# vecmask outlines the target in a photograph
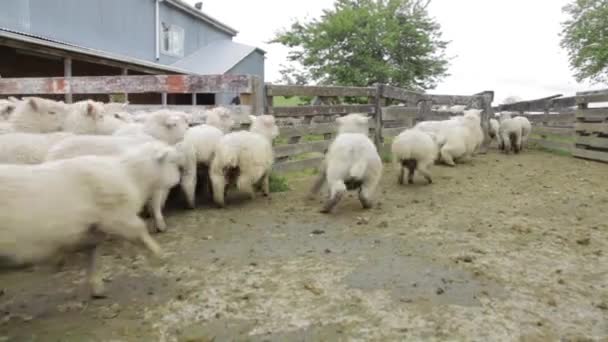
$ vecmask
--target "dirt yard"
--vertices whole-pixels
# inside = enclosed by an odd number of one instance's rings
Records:
[[[608,341],[608,165],[530,150],[521,156],[506,156],[495,153],[477,157],[471,165],[433,168],[435,184],[397,187],[397,172],[387,165],[375,209],[363,212],[353,193],[342,201],[333,215],[319,214],[320,202],[303,198],[313,178],[306,176],[290,177],[291,191],[252,201],[232,201],[228,209],[221,210],[206,206],[194,211],[177,211],[169,214],[170,231],[157,237],[168,255],[165,263],[159,264],[128,244],[105,247],[103,261],[109,298],[90,301],[83,280],[83,261],[77,258],[57,274],[48,269],[0,275],[0,341],[344,341],[348,340],[475,341]]]

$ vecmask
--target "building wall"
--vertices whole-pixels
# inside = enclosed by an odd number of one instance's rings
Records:
[[[78,45],[155,62],[155,0],[11,0],[2,2],[0,13],[0,27],[16,30]],[[188,55],[212,41],[220,39],[231,39],[230,35],[164,2],[160,6],[160,21],[180,26],[185,30],[184,55]],[[161,54],[159,62],[165,64],[174,63],[178,58]]]
[[[227,72],[227,74],[243,75],[248,74],[257,76],[261,78],[260,86],[258,90],[258,101],[264,101],[265,97],[263,92],[264,88],[265,57],[261,52],[256,50],[234,66],[234,67]],[[229,104],[232,99],[239,94],[233,93],[222,93],[216,95],[216,103],[221,104]]]

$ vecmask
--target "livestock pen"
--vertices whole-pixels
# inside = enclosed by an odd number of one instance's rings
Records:
[[[517,155],[505,155],[488,145],[487,152],[453,168],[434,166],[434,185],[397,186],[397,172],[387,163],[373,210],[362,210],[354,195],[345,197],[333,215],[319,214],[320,199],[310,200],[305,198],[312,181],[310,169],[314,170],[335,134],[334,117],[351,112],[366,112],[375,118],[370,134],[382,152],[392,136],[422,120],[450,117],[436,106],[461,104],[485,110],[485,121],[494,114],[491,92],[462,96],[420,94],[384,85],[373,87],[322,87],[266,85],[265,104],[256,102],[250,76],[154,76],[143,81],[132,76],[119,76],[88,83],[59,79],[18,80],[0,79],[0,95],[60,94],[103,90],[107,93],[150,92],[194,92],[204,86],[207,93],[232,87],[242,94],[242,105],[233,108],[239,129],[248,125],[247,114],[271,113],[281,121],[281,133],[275,146],[276,158],[275,170],[285,176],[291,189],[249,202],[234,194],[225,210],[206,203],[193,210],[172,210],[167,219],[169,231],[155,236],[168,254],[162,264],[147,259],[128,246],[104,245],[102,261],[109,298],[89,300],[80,283],[82,278],[77,257],[60,272],[44,270],[0,274],[0,340],[159,340],[163,341],[408,340],[522,340],[526,341],[577,340],[605,340],[608,336],[608,221],[602,212],[608,202],[606,164],[530,148]],[[572,134],[572,149],[591,151],[584,157],[604,155],[606,111],[585,105],[606,97],[603,92],[576,96],[570,113],[530,115],[536,140],[548,140],[561,121]],[[340,97],[342,103],[331,105],[283,107],[273,106],[273,96]],[[199,110],[197,106],[184,106],[185,111]],[[90,88],[103,81],[105,89]],[[26,84],[38,84],[31,92]]]

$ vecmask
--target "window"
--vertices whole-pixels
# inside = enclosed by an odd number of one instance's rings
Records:
[[[174,25],[169,25],[163,22],[162,26],[161,43],[161,51],[165,54],[179,57],[183,57],[184,53],[184,29],[178,26]]]

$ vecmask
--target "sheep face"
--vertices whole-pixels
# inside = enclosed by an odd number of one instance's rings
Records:
[[[349,133],[355,133],[368,134],[369,130],[369,121],[371,118],[363,114],[354,113],[336,119],[338,126],[338,134]]]
[[[224,133],[228,133],[234,125],[234,121],[232,117],[232,113],[227,108],[221,107],[217,107],[207,113],[206,124],[218,128],[224,132]]]
[[[266,137],[271,141],[275,139],[279,134],[279,130],[276,124],[274,116],[270,115],[264,115],[256,116],[250,115],[251,124],[250,131],[256,133],[260,134]]]
[[[63,121],[69,110],[69,107],[63,102],[34,97],[24,99],[14,111],[15,115],[13,117],[21,123],[33,127],[24,127],[23,131],[29,131],[41,133],[47,133],[59,131],[62,129]]]

